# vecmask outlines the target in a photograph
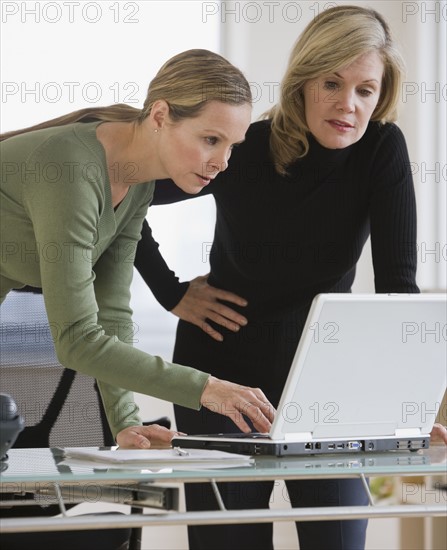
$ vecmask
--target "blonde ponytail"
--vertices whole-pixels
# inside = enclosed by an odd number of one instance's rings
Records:
[[[166,101],[169,105],[171,118],[174,122],[184,118],[191,118],[197,116],[208,101],[218,101],[238,105],[251,102],[252,98],[249,84],[240,70],[235,67],[223,57],[211,51],[200,49],[195,49],[183,52],[173,57],[162,66],[149,86],[147,96],[142,109],[138,109],[125,104],[117,104],[105,107],[95,107],[82,109],[24,129],[13,131],[0,135],[0,141],[22,134],[37,130],[65,125],[76,122],[90,122],[94,121],[115,122],[141,122],[148,116],[155,101],[161,99]]]

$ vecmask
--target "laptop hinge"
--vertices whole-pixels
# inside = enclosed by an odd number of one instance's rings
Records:
[[[421,430],[418,428],[406,428],[402,429],[396,429],[395,432],[395,436],[401,438],[413,437],[417,437],[421,436]]]
[[[301,432],[299,433],[288,433],[284,434],[284,439],[287,441],[305,441],[312,440],[313,438],[312,432]]]

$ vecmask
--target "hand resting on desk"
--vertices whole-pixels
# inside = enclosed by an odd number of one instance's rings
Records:
[[[447,428],[441,424],[437,423],[435,423],[431,432],[431,443],[435,444],[439,444],[438,445],[443,443],[447,445]]]
[[[181,435],[185,435],[156,424],[154,424],[147,426],[132,426],[125,429],[118,433],[116,440],[120,448],[129,449],[167,448],[171,447],[171,441],[174,436]]]

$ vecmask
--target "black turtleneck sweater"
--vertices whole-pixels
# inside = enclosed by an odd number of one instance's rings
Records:
[[[371,122],[361,140],[343,150],[332,150],[321,147],[311,136],[309,153],[290,167],[288,177],[276,174],[269,150],[270,124],[266,120],[250,125],[245,142],[234,150],[227,170],[219,175],[202,193],[212,193],[215,197],[217,212],[214,240],[210,255],[210,284],[236,293],[248,300],[249,305],[240,311],[249,319],[249,325],[237,335],[225,334],[224,345],[218,343],[208,344],[222,354],[226,348],[233,363],[236,350],[230,342],[245,340],[244,357],[249,360],[250,355],[246,347],[252,348],[253,356],[262,357],[255,351],[265,338],[266,326],[277,327],[283,322],[283,329],[273,329],[282,333],[272,337],[279,347],[289,331],[293,333],[293,343],[284,364],[286,371],[313,296],[323,292],[350,292],[355,274],[355,267],[367,238],[371,237],[376,293],[418,293],[416,282],[416,207],[410,164],[404,137],[396,125]],[[162,305],[169,310],[176,306],[187,288],[165,264],[152,237],[149,226],[145,222],[136,257],[135,265]],[[157,182],[153,204],[163,204],[191,197],[177,189],[171,181]],[[241,369],[228,369],[223,365],[215,373],[233,381],[254,384],[253,378],[239,375]],[[178,344],[175,360],[200,368],[193,355],[178,357]],[[207,345],[210,338],[197,329],[198,346]],[[264,326],[250,345],[249,327]]]
[[[334,291],[349,292],[354,276],[355,266],[370,231],[372,244],[376,292],[418,292],[415,281],[416,261],[416,211],[410,164],[404,139],[398,127],[392,124],[371,123],[362,139],[357,143],[342,150],[327,150],[311,138],[309,154],[291,167],[289,177],[282,177],[275,172],[269,153],[269,122],[263,121],[252,124],[243,143],[234,150],[227,170],[219,175],[201,194],[213,193],[216,201],[217,217],[213,247],[210,254],[211,284],[238,293],[249,301],[249,312],[261,317],[267,314],[306,303],[318,292]],[[176,306],[186,287],[177,287],[178,281],[157,258],[146,222],[135,265],[167,310]],[[168,181],[157,182],[153,205],[191,198]]]

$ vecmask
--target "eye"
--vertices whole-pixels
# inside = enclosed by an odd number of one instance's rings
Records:
[[[333,81],[325,81],[323,86],[324,88],[324,89],[332,91],[337,89],[339,88],[339,84],[337,82]]]
[[[372,90],[368,89],[360,89],[358,92],[361,96],[366,97],[370,97],[374,92]]]
[[[205,140],[206,141],[208,145],[212,145],[212,146],[217,144],[218,143],[218,139],[217,137],[209,136],[210,137],[206,137]]]

